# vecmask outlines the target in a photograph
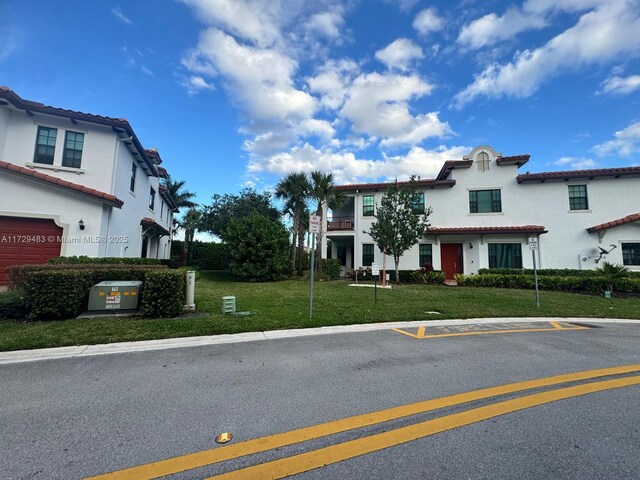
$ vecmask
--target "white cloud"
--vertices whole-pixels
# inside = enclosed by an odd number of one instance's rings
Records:
[[[333,11],[322,12],[314,14],[310,17],[306,24],[307,29],[311,31],[319,34],[329,39],[334,39],[340,36],[340,28],[344,25],[344,20],[340,8]]]
[[[403,38],[399,38],[387,46],[383,49],[379,50],[375,53],[375,58],[385,65],[390,69],[397,69],[403,71],[407,70],[410,67],[414,60],[418,60],[425,57],[421,48],[409,39]]]
[[[498,98],[505,96],[526,97],[534,93],[545,80],[564,71],[595,64],[605,63],[611,61],[625,53],[637,53],[640,49],[640,9],[633,8],[636,0],[620,0],[616,2],[601,6],[581,16],[577,24],[553,38],[543,46],[532,51],[528,50],[517,53],[513,62],[502,65],[495,63],[490,65],[482,72],[476,76],[473,82],[455,96],[455,103],[459,108],[479,96]]]
[[[494,13],[489,14],[466,25],[462,28],[457,40],[460,44],[476,49],[486,46],[492,45],[500,41],[511,38],[520,32],[531,29],[538,29],[543,28],[546,24],[544,18],[538,15],[526,14],[515,8],[510,8],[504,15],[499,16]]]
[[[286,18],[286,14],[279,1],[264,2],[260,0],[181,0],[186,4],[195,9],[204,22],[228,31],[261,47],[267,47],[271,46],[280,39],[279,22]]]
[[[118,5],[111,10],[111,12],[119,21],[128,26],[132,25],[132,21],[123,13],[122,9]]]
[[[339,108],[343,104],[346,94],[347,85],[350,84],[354,76],[359,73],[359,66],[353,61],[348,59],[344,59],[339,61],[327,61],[319,70],[316,76],[307,78],[306,81],[311,92],[320,95],[320,102],[322,106],[334,110]]]
[[[382,146],[395,146],[403,144],[416,144],[429,137],[443,137],[452,133],[448,124],[439,120],[437,113],[420,114],[415,116],[410,113],[408,104],[410,100],[429,94],[434,87],[416,75],[404,76],[400,75],[371,73],[358,76],[353,82],[348,91],[348,97],[339,114],[351,122],[354,131],[372,136],[383,137]]]
[[[625,77],[613,76],[604,81],[602,87],[602,92],[622,95],[631,93],[640,89],[640,75],[630,75],[632,76]]]
[[[249,165],[249,172],[253,173],[262,172],[282,176],[292,171],[303,171],[308,172],[319,170],[333,173],[338,184],[392,180],[396,178],[401,180],[408,179],[412,174],[417,174],[423,178],[433,178],[441,168],[444,161],[455,158],[460,158],[470,151],[470,147],[462,146],[448,147],[441,146],[433,150],[426,150],[420,147],[413,147],[406,155],[390,156],[385,156],[380,160],[374,160],[358,158],[351,152],[337,152],[327,149],[319,149],[306,144],[299,147],[294,147],[290,151],[278,153],[270,157],[261,159],[253,159]]]
[[[427,8],[420,11],[416,16],[412,24],[413,28],[417,31],[419,35],[424,36],[428,35],[429,33],[438,31],[442,29],[444,25],[443,19],[438,16],[436,9],[432,8]]]
[[[210,84],[200,76],[192,75],[182,81],[181,84],[186,88],[189,95],[194,95],[204,90],[213,90],[214,86]]]
[[[627,157],[632,154],[640,152],[640,122],[636,122],[622,130],[615,132],[614,139],[595,146],[593,148],[594,152],[599,156],[618,155]]]
[[[619,0],[529,0],[523,3],[522,8],[510,7],[504,14],[500,16],[493,12],[464,25],[459,34],[457,42],[467,47],[475,49],[493,45],[499,42],[513,38],[519,33],[533,29],[540,29],[546,27],[549,23],[549,17],[558,12],[566,12],[573,13],[587,10]]]
[[[558,166],[559,166],[573,170],[583,170],[597,168],[598,164],[593,159],[582,157],[562,157],[557,161],[553,163]]]
[[[274,49],[263,49],[240,44],[231,36],[215,28],[210,28],[202,34],[197,49],[188,57],[187,64],[198,64],[200,70],[215,71],[226,78],[226,83],[236,102],[240,104],[253,121],[274,120],[285,121],[310,117],[316,108],[316,100],[309,94],[294,87],[292,78],[298,66],[296,61]]]

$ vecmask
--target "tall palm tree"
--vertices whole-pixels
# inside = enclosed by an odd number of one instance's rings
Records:
[[[322,262],[323,228],[323,217],[324,207],[331,209],[337,209],[342,207],[346,203],[347,198],[341,191],[337,190],[332,173],[324,173],[317,171],[311,172],[311,198],[317,202],[316,216],[320,216],[320,223],[321,227],[318,236],[318,247],[316,253],[316,261],[318,272],[322,272]]]
[[[289,211],[293,219],[292,240],[291,267],[291,273],[295,272],[296,262],[296,243],[300,230],[301,220],[310,192],[310,185],[305,173],[301,172],[292,172],[279,181],[276,187],[275,194],[277,198],[285,200],[285,211]]]
[[[192,255],[192,246],[195,235],[195,233],[201,228],[202,212],[192,206],[185,214],[181,221],[179,222],[179,226],[184,229],[185,233],[183,256],[184,256],[183,265],[185,266],[190,262]]]
[[[189,208],[195,207],[197,204],[191,200],[196,196],[196,194],[187,190],[183,190],[186,181],[173,181],[168,174],[163,180],[163,185],[168,191],[171,197],[179,209],[184,207]]]

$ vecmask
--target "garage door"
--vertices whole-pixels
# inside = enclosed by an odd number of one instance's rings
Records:
[[[51,258],[60,256],[62,235],[63,230],[55,224],[53,220],[10,217],[0,216],[0,285],[6,285],[6,267],[11,265],[28,264],[40,264],[45,263]]]

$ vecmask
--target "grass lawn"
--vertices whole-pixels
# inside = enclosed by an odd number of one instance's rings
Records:
[[[451,318],[549,316],[560,317],[640,318],[640,298],[619,298],[607,299],[597,296],[545,291],[540,291],[541,307],[536,309],[534,290],[525,290],[416,285],[395,286],[392,290],[378,288],[378,301],[375,305],[373,288],[349,287],[347,281],[315,282],[313,318],[309,321],[309,280],[291,280],[274,283],[247,283],[235,282],[224,272],[201,272],[196,283],[196,302],[198,311],[210,313],[208,318],[156,319],[124,318],[107,318],[24,323],[13,321],[0,321],[0,351],[60,346],[102,343],[268,330],[379,322],[447,319]],[[221,315],[222,296],[235,295],[238,310],[256,312],[250,316]],[[439,315],[426,313],[439,310]]]

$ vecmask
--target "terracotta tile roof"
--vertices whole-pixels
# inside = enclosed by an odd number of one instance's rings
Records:
[[[522,226],[497,226],[475,227],[429,227],[426,232],[427,235],[442,234],[465,234],[476,233],[480,234],[503,233],[534,233],[541,234],[548,233],[544,226],[534,225],[526,225]]]
[[[495,162],[499,165],[515,165],[520,166],[526,164],[530,158],[530,154],[524,154],[520,155],[508,156],[498,157]]]
[[[612,177],[617,178],[623,176],[640,176],[640,167],[623,167],[621,168],[614,168],[600,169],[584,170],[562,171],[553,172],[529,173],[521,174],[516,177],[518,183],[537,182],[542,182],[556,180],[583,179],[589,179],[601,177]]]
[[[162,235],[170,235],[170,232],[159,224],[153,219],[148,217],[144,217],[141,221],[141,225],[146,228],[149,228],[154,230]]]
[[[159,192],[162,197],[171,209],[174,212],[178,212],[179,210],[175,202],[168,189],[160,184],[159,191]]]
[[[600,231],[605,230],[625,224],[640,221],[640,212],[635,214],[631,214],[625,217],[601,224],[591,227],[587,228],[588,233],[594,233]]]
[[[57,116],[67,118],[74,122],[80,121],[109,126],[117,133],[123,134],[126,138],[131,136],[131,141],[137,153],[142,160],[145,168],[154,176],[158,175],[156,168],[144,149],[132,128],[127,119],[110,117],[98,115],[55,107],[45,105],[41,103],[23,99],[16,93],[8,87],[4,86],[0,86],[0,105],[6,105],[9,103],[19,110],[25,111],[30,117],[35,113]]]
[[[443,165],[440,171],[435,178],[438,180],[443,180],[447,179],[451,171],[456,168],[469,168],[473,164],[473,160],[447,160]]]
[[[44,174],[36,171],[32,169],[23,167],[6,162],[0,160],[0,169],[11,173],[30,178],[34,180],[60,187],[103,200],[104,202],[118,208],[122,208],[124,202],[113,195],[106,193],[74,183],[66,181],[58,177]]]
[[[341,191],[364,190],[373,190],[386,189],[395,182],[385,182],[383,183],[375,183],[357,184],[341,185],[336,187],[336,189]],[[421,188],[451,187],[455,185],[455,180],[440,180],[426,179],[424,180],[419,180],[415,182],[416,186]],[[405,181],[397,182],[399,186],[404,186],[409,184],[411,182]]]

